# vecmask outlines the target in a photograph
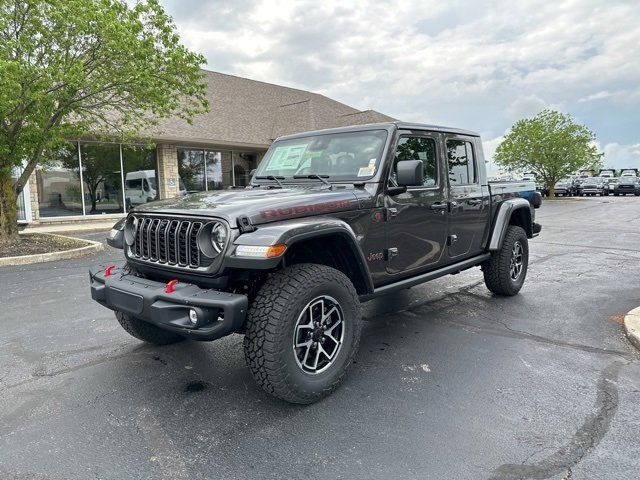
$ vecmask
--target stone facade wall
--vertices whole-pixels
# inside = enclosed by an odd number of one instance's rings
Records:
[[[170,145],[162,144],[157,146],[158,170],[158,178],[159,194],[161,199],[179,197],[179,179],[178,166],[177,149],[175,145]]]
[[[31,208],[32,217],[32,221],[38,221],[40,217],[39,208],[38,186],[35,168],[34,171],[29,178],[29,193]]]

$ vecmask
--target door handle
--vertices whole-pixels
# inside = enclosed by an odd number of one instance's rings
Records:
[[[467,204],[474,206],[480,205],[482,202],[482,200],[474,199],[468,200]]]
[[[445,203],[434,203],[430,205],[430,209],[434,210],[435,211],[443,211],[447,209],[447,204]]]

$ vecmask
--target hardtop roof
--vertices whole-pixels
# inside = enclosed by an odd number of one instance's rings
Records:
[[[367,124],[308,131],[282,136],[275,140],[283,140],[299,138],[310,136],[316,134],[328,134],[350,132],[370,130],[384,129],[389,131],[395,128],[399,130],[420,130],[441,132],[478,137],[480,137],[479,133],[468,130],[458,128],[435,125],[397,121],[392,122],[388,122]]]

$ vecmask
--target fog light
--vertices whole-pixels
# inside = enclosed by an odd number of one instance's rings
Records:
[[[197,324],[198,320],[198,315],[195,309],[190,309],[189,313],[189,317],[190,321],[194,326]]]

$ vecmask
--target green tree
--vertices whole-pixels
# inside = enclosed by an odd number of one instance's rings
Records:
[[[191,52],[181,45],[173,22],[156,0],[141,0],[131,5],[124,0],[0,0],[0,239],[16,233],[16,197],[38,163],[49,157],[69,139],[87,135],[123,139],[149,135],[160,118],[175,115],[189,122],[197,114],[207,110],[206,87],[200,67],[205,61],[202,56]],[[11,178],[14,167],[24,168],[16,182]]]
[[[530,171],[536,174],[537,179],[546,183],[550,196],[554,196],[554,186],[556,182],[583,169],[596,169],[600,166],[603,155],[594,145],[595,135],[585,126],[575,123],[571,116],[552,110],[544,110],[532,118],[520,120],[514,124],[502,143],[497,147],[495,157],[496,162],[510,172]]]

